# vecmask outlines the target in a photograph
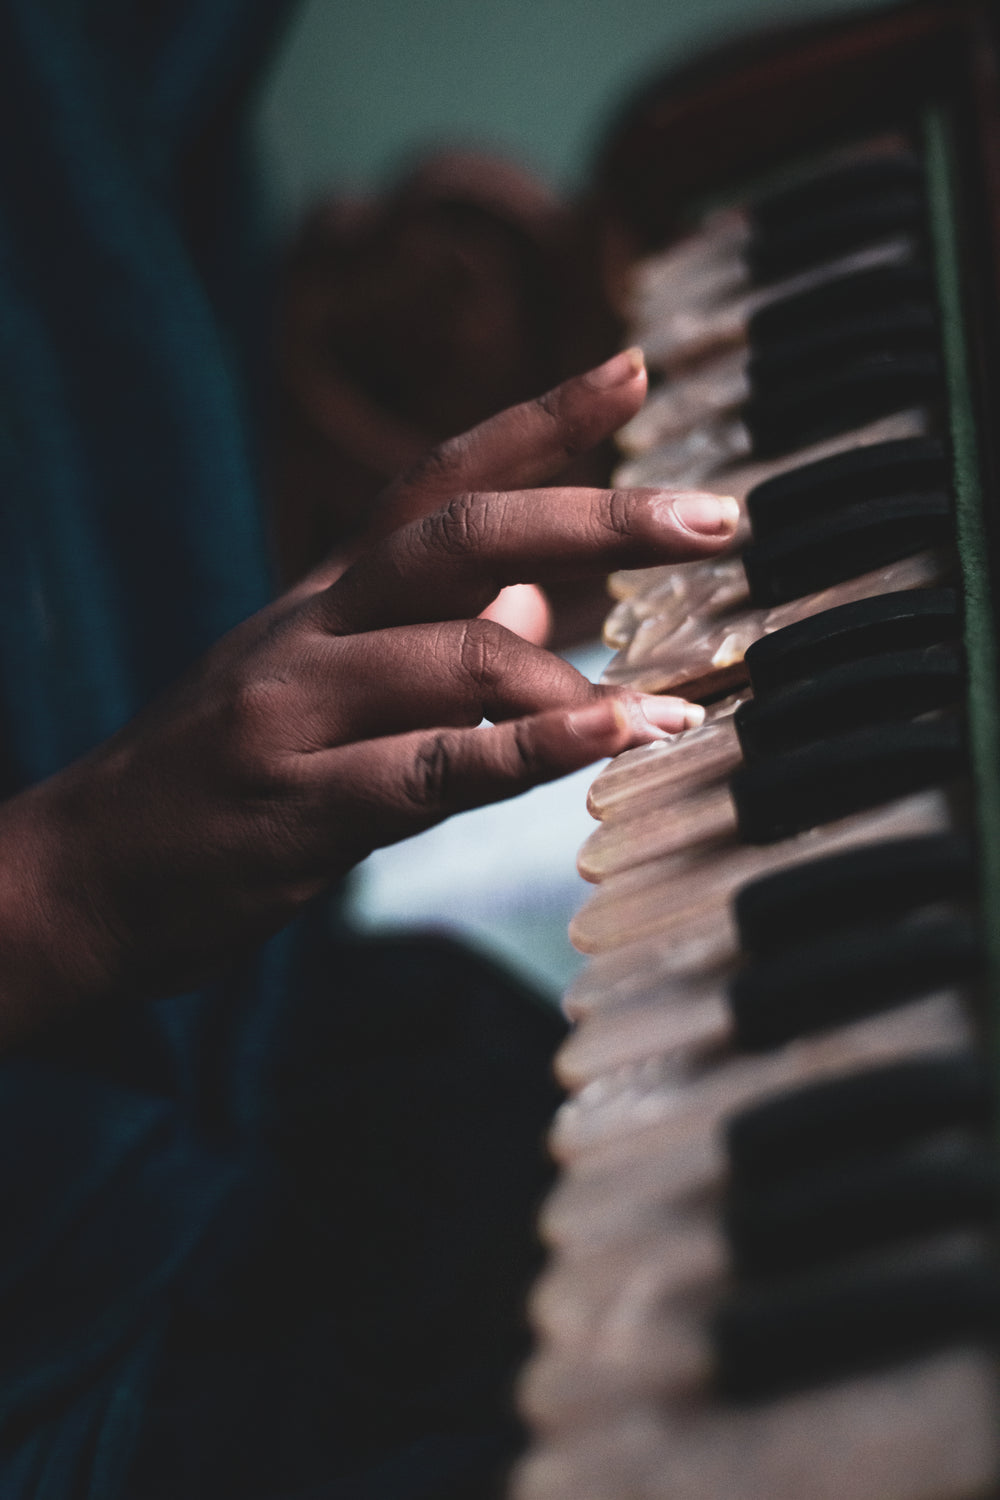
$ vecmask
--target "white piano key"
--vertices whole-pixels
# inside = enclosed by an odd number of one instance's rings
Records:
[[[513,1479],[509,1500],[694,1500],[958,1500],[989,1500],[1000,1482],[1000,1430],[995,1417],[1000,1391],[996,1359],[980,1350],[959,1348],[762,1404],[741,1406],[708,1400],[665,1413],[653,1397],[628,1407],[611,1397],[582,1424],[558,1425],[547,1443],[524,1458]]]
[[[926,412],[921,407],[893,414],[861,427],[834,436],[778,458],[759,460],[706,474],[703,485],[742,500],[756,485],[787,471],[838,453],[886,441],[924,435],[929,425]],[[658,462],[659,448],[654,448],[619,465],[613,477],[613,483],[619,488],[638,487],[670,483]]]
[[[677,692],[694,697],[705,691],[735,691],[733,677],[746,678],[742,660],[748,646],[763,635],[836,606],[885,593],[941,584],[954,574],[953,558],[943,553],[923,552],[766,611],[737,607],[730,612],[704,616],[695,609],[679,624],[662,623],[654,617],[645,617],[629,643],[607,666],[602,681],[644,692]]]
[[[841,278],[881,266],[901,264],[914,258],[918,248],[909,235],[901,235],[863,248],[761,287],[749,287],[717,300],[712,296],[702,302],[674,301],[669,295],[648,304],[644,319],[634,321],[633,338],[644,350],[648,368],[675,372],[722,351],[745,344],[749,320],[758,310]]]
[[[596,1078],[559,1108],[548,1143],[555,1158],[566,1163],[595,1151],[632,1150],[636,1144],[632,1137],[675,1120],[689,1107],[698,1110],[698,1081],[712,1077],[711,1060],[697,1047],[693,1051],[651,1056]],[[918,1050],[935,1050],[966,1045],[970,1037],[970,1024],[963,995],[950,989],[843,1027],[797,1039],[778,1050],[741,1059],[741,1066],[730,1073],[733,1080],[757,1078],[763,1090],[769,1077],[775,1089],[790,1087],[795,1079],[844,1070],[873,1056],[885,1059],[890,1048],[904,1048],[912,1037]],[[714,1066],[730,1068],[736,1059],[723,1053]],[[738,1093],[733,1108],[741,1102]]]

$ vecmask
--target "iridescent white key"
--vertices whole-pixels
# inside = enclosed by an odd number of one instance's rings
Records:
[[[934,586],[948,580],[954,572],[953,559],[945,553],[924,552],[765,611],[738,605],[728,611],[693,611],[679,623],[661,622],[652,614],[643,619],[633,633],[631,641],[608,663],[602,681],[644,692],[678,692],[694,698],[713,690],[730,691],[745,674],[740,666],[748,646],[763,635],[836,606],[890,592]]]
[[[724,1053],[713,1063],[704,1043],[684,1052],[653,1056],[597,1078],[559,1108],[550,1139],[550,1148],[559,1161],[568,1162],[597,1150],[631,1152],[639,1135],[683,1117],[690,1100],[697,1109],[697,1094],[690,1094],[695,1080],[709,1077],[708,1068],[723,1065]],[[934,1050],[967,1045],[970,1033],[965,998],[956,991],[946,991],[844,1027],[802,1038],[777,1051],[747,1059],[746,1078],[771,1079],[774,1087],[790,1085],[796,1077],[814,1076],[828,1068],[835,1072],[871,1056],[884,1057],[906,1046],[905,1037],[912,1037],[918,1050]]]
[[[551,1434],[523,1459],[513,1478],[509,1500],[705,1500],[989,1500],[1000,1482],[1000,1429],[996,1421],[1000,1387],[995,1357],[978,1349],[960,1348],[763,1403],[739,1406],[707,1399],[666,1413],[653,1394],[640,1403],[618,1402],[612,1393],[582,1421],[557,1421]]]

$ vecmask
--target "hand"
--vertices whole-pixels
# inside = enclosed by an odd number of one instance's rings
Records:
[[[712,555],[725,548],[735,526],[736,502],[653,490],[525,489],[582,447],[598,442],[636,410],[646,389],[640,360],[627,354],[444,445],[388,490],[367,545],[347,568],[330,562],[224,638],[182,681],[98,750],[0,809],[0,934],[0,1034],[14,1035],[53,1007],[100,995],[168,993],[197,981],[235,951],[270,935],[331,881],[374,849],[427,827],[452,813],[508,796],[698,719],[678,699],[648,699],[594,687],[566,663],[479,615],[503,587]]]

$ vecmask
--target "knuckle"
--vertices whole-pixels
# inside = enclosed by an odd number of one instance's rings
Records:
[[[540,769],[539,764],[538,749],[533,727],[528,721],[522,720],[512,725],[511,753],[515,774],[523,778],[535,777]]]
[[[225,711],[228,733],[224,735],[232,768],[247,789],[258,795],[267,795],[288,790],[291,779],[285,741],[289,714],[288,691],[286,682],[274,677],[256,677],[234,683]]]
[[[424,542],[430,549],[450,557],[464,557],[477,552],[485,545],[490,531],[485,509],[479,496],[473,493],[463,493],[454,497],[441,509],[422,523]]]
[[[536,408],[552,427],[554,438],[565,459],[569,461],[588,451],[592,445],[592,438],[587,424],[578,419],[569,408],[563,387],[558,387],[535,399]]]
[[[453,781],[455,766],[454,740],[445,730],[430,736],[421,742],[403,778],[402,791],[408,803],[420,812],[424,813],[447,804]]]
[[[444,441],[428,451],[405,473],[404,482],[407,488],[416,490],[427,489],[437,494],[444,490],[459,486],[467,459],[467,436],[463,434]]]
[[[602,536],[616,542],[631,540],[634,534],[634,509],[629,492],[615,489],[604,493],[597,508],[596,518]]]
[[[234,684],[229,703],[229,714],[235,729],[241,737],[267,736],[270,731],[280,725],[284,714],[287,698],[287,684],[273,675],[242,678]]]
[[[508,648],[509,636],[501,627],[490,621],[479,619],[463,622],[458,646],[459,662],[463,674],[477,689],[488,690],[495,687],[501,675],[504,661]]]

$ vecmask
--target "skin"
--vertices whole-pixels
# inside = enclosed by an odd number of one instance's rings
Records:
[[[507,797],[691,722],[681,700],[642,698],[593,686],[567,664],[498,621],[524,626],[525,590],[504,597],[503,588],[717,554],[729,544],[736,506],[672,492],[529,488],[616,429],[640,407],[647,383],[640,356],[629,350],[606,365],[443,445],[386,491],[367,536],[351,559],[331,559],[267,608],[226,635],[179,683],[95,752],[0,807],[0,1045],[8,1045],[87,1001],[171,993],[209,975],[235,953],[259,943],[371,850],[413,834],[458,811]]]

